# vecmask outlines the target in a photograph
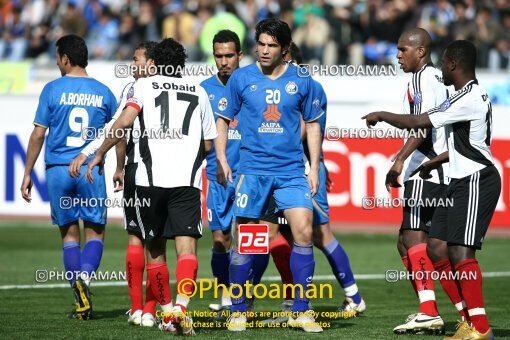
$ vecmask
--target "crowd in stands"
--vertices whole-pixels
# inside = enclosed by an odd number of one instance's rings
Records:
[[[338,64],[382,64],[395,63],[396,47],[399,35],[406,29],[413,27],[422,27],[428,30],[433,38],[435,59],[440,55],[446,44],[455,39],[466,39],[474,42],[478,49],[478,67],[494,69],[510,69],[510,0],[462,0],[456,1],[434,0],[286,0],[122,0],[0,0],[0,60],[20,60],[31,58],[51,57],[55,52],[54,42],[61,36],[67,34],[76,34],[86,39],[91,59],[112,60],[130,60],[134,47],[142,40],[159,40],[164,37],[172,37],[180,41],[187,49],[188,61],[206,61],[212,51],[211,40],[217,30],[227,28],[235,30],[243,40],[243,48],[248,55],[254,47],[254,28],[257,22],[263,19],[276,16],[289,23],[293,31],[293,40],[301,47],[305,61],[309,63]]]

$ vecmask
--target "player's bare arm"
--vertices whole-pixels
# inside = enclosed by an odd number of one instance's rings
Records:
[[[310,155],[310,170],[307,179],[311,190],[312,196],[316,194],[318,190],[319,182],[319,169],[320,157],[322,141],[322,136],[319,122],[315,119],[314,121],[306,123],[306,137]]]
[[[224,186],[226,186],[226,181],[233,182],[232,176],[232,172],[229,165],[227,161],[226,153],[226,149],[228,138],[228,128],[229,120],[221,116],[217,119],[216,124],[218,135],[214,142],[216,152],[217,162],[217,181]]]
[[[122,191],[124,187],[124,175],[123,171],[124,167],[126,153],[127,143],[124,137],[120,142],[116,144],[115,148],[116,152],[117,163],[116,170],[113,176],[114,192]]]
[[[408,139],[404,145],[394,157],[394,162],[392,166],[388,172],[386,176],[385,184],[388,192],[390,192],[392,187],[397,188],[402,186],[398,182],[398,178],[402,172],[405,160],[421,145],[426,138],[422,136],[418,137],[413,136]],[[428,129],[427,134],[428,136],[429,131]]]
[[[439,167],[444,163],[449,162],[449,155],[448,151],[445,152],[425,162],[416,169],[411,175],[412,176],[419,172],[420,177],[424,179],[432,178],[431,177],[430,172]]]
[[[433,126],[428,115],[429,114],[411,115],[402,115],[388,112],[384,111],[380,111],[376,112],[373,112],[361,118],[366,120],[367,127],[375,126],[379,122],[385,122],[395,127],[402,129],[432,128]]]
[[[90,142],[88,146],[84,149],[74,158],[69,166],[68,170],[71,177],[76,178],[80,175],[80,168],[92,154],[94,154],[104,141],[106,134],[108,134],[116,119],[115,115],[106,125],[104,129],[105,134],[101,134],[97,138]]]
[[[93,184],[93,178],[92,171],[93,167],[100,164],[104,161],[104,157],[107,151],[111,149],[115,145],[123,138],[121,134],[117,133],[117,130],[123,130],[133,125],[135,120],[138,115],[138,110],[132,107],[128,106],[123,111],[119,118],[113,125],[111,129],[111,133],[106,137],[103,143],[96,153],[93,159],[89,162],[86,176],[89,181]]]
[[[26,163],[24,176],[21,187],[21,193],[24,200],[31,203],[31,190],[33,183],[31,177],[31,173],[39,155],[44,142],[45,135],[46,131],[46,127],[36,125],[30,137],[29,143],[27,151]]]
[[[213,144],[213,140],[205,140],[203,141],[204,145],[204,159],[212,149]]]

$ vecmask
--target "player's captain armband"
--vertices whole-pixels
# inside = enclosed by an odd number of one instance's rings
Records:
[[[142,101],[139,100],[134,97],[130,97],[126,102],[126,106],[130,106],[134,108],[139,112],[140,112],[143,106],[143,105]]]

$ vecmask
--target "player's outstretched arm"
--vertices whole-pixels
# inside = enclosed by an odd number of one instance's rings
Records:
[[[124,134],[119,132],[118,130],[124,130],[132,125],[134,121],[138,115],[139,111],[135,108],[131,106],[127,106],[123,111],[119,118],[116,120],[107,136],[106,136],[105,140],[101,146],[97,151],[93,159],[89,162],[86,176],[88,180],[92,183],[94,182],[92,171],[93,167],[97,165],[101,165],[104,161],[104,157],[107,152],[123,138]]]
[[[307,178],[310,188],[313,197],[317,193],[319,185],[319,169],[320,157],[322,141],[322,136],[319,122],[315,120],[311,122],[306,122],[306,135],[307,143],[310,155],[310,170]]]
[[[31,173],[39,155],[43,145],[46,131],[46,127],[36,125],[30,137],[29,144],[27,149],[27,153],[25,169],[24,176],[21,187],[21,193],[24,200],[31,203],[31,190],[33,183],[31,177]]]
[[[233,182],[232,176],[232,172],[229,165],[227,161],[226,153],[226,149],[228,138],[228,127],[229,121],[225,118],[220,115],[216,122],[216,126],[218,135],[214,142],[216,154],[217,162],[217,181],[222,185],[226,187],[227,183],[226,181]]]
[[[426,137],[420,136],[418,137],[412,136],[408,139],[403,147],[398,152],[393,159],[394,163],[388,172],[386,176],[385,184],[388,192],[391,192],[391,187],[397,188],[402,186],[398,182],[398,178],[402,172],[405,160],[422,144]],[[429,132],[430,134],[430,130],[427,130],[427,136]]]
[[[120,142],[116,144],[115,148],[116,152],[117,163],[116,170],[113,177],[114,192],[117,192],[123,190],[124,182],[124,175],[123,171],[125,162],[127,143],[124,137]]]
[[[369,113],[361,118],[366,120],[367,127],[375,126],[379,122],[385,122],[395,127],[402,129],[408,129],[429,128],[433,127],[428,114],[412,115],[406,115],[398,114],[382,111]]]

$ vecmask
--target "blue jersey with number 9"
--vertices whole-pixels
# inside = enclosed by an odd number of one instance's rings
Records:
[[[110,121],[115,112],[117,105],[116,99],[112,92],[102,83],[92,78],[84,77],[63,76],[63,77],[48,83],[44,88],[40,96],[34,124],[49,128],[49,133],[46,140],[45,159],[46,166],[53,165],[68,165],[96,136],[99,129],[103,128],[106,123]]]

